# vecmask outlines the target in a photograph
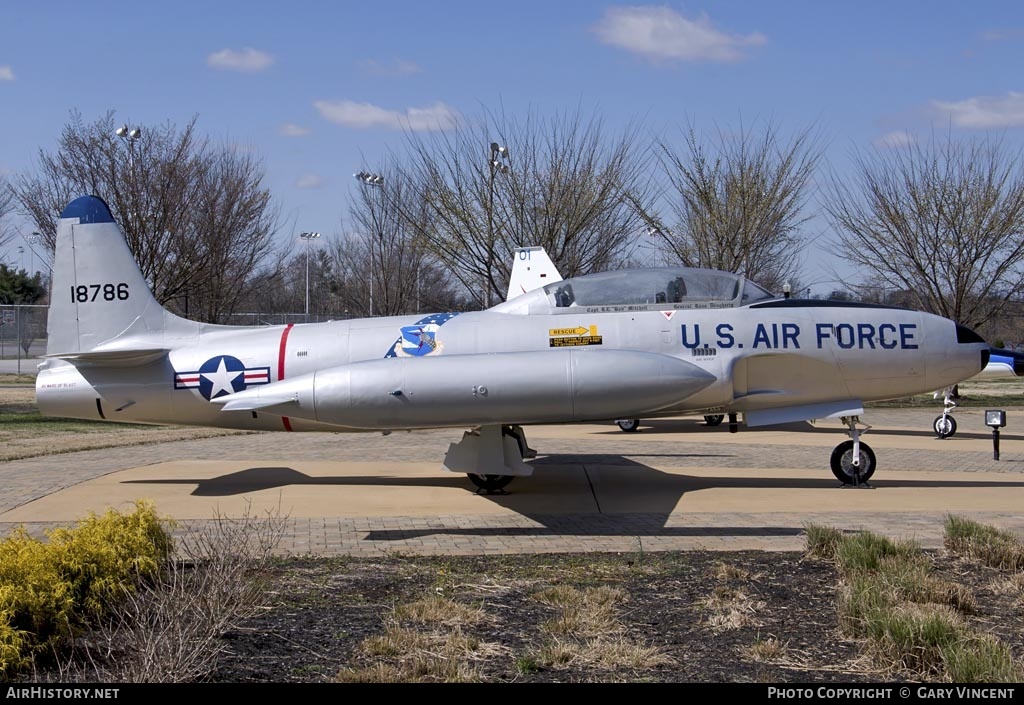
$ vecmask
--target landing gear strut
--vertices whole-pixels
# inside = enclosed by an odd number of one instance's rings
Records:
[[[516,476],[530,476],[533,471],[533,467],[524,462],[524,458],[534,458],[537,452],[528,446],[523,429],[519,426],[509,426],[490,425],[476,428],[464,433],[461,442],[450,444],[444,463],[445,469],[454,472],[465,473],[478,490],[490,494],[504,493],[504,489]]]
[[[848,433],[852,439],[840,443],[833,451],[830,461],[831,469],[835,477],[845,485],[857,487],[866,485],[876,468],[876,461],[874,453],[869,446],[860,441],[860,435],[871,427],[863,423],[863,431],[856,427],[860,422],[859,416],[850,416],[840,419],[848,428]]]
[[[957,405],[957,401],[953,394],[954,388],[950,387],[944,390],[944,396],[943,400],[944,408],[943,413],[934,420],[933,425],[933,429],[939,439],[945,439],[951,437],[956,433],[957,427],[957,423],[951,413]]]

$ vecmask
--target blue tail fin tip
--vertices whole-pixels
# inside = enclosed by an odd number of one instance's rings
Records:
[[[80,224],[110,223],[114,222],[107,204],[99,197],[92,195],[86,195],[78,198],[68,204],[60,215],[60,219],[78,218]]]

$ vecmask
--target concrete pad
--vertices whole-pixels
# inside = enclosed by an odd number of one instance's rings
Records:
[[[516,514],[524,510],[548,513],[598,511],[583,474],[572,469],[546,466],[540,474],[520,480],[520,488],[501,505],[478,493],[465,476],[440,470],[437,463],[290,461],[283,459],[265,459],[258,461],[175,461],[135,468],[98,477],[0,514],[0,522],[63,522],[79,520],[89,512],[101,513],[108,508],[129,510],[137,499],[153,500],[159,512],[184,521],[220,517],[258,516],[270,510],[294,518],[322,517],[429,516],[447,514]]]
[[[932,411],[883,410],[870,421],[876,426],[864,439],[874,447],[880,465],[869,490],[842,489],[827,468],[832,447],[846,438],[838,422],[728,433],[726,426],[709,428],[695,418],[656,420],[636,434],[622,433],[613,423],[527,428],[529,444],[540,452],[533,477],[515,479],[506,495],[479,495],[466,477],[445,472],[440,465],[454,431],[430,431],[382,438],[369,434],[255,434],[102,450],[0,463],[0,530],[23,524],[34,533],[113,507],[127,510],[136,499],[153,499],[159,512],[186,525],[219,517],[258,516],[270,510],[290,520],[280,551],[286,554],[377,555],[391,551],[428,554],[719,549],[799,550],[806,523],[873,529],[891,536],[920,537],[928,547],[941,546],[944,515],[952,512],[1024,534],[1024,437],[1012,429],[1002,437],[1003,460],[992,461],[990,431],[969,431],[982,411],[958,412],[960,432],[944,442],[932,437]],[[1011,413],[1011,425],[1024,416],[1020,409]]]

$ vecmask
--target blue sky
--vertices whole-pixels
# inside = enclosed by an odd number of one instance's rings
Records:
[[[1024,4],[1013,2],[682,2],[635,4],[573,0],[518,0],[514,3],[467,2],[218,2],[128,3],[6,0],[0,10],[0,173],[9,176],[31,168],[40,147],[51,151],[73,108],[89,122],[112,108],[126,124],[184,123],[197,115],[199,133],[251,147],[265,160],[267,180],[286,217],[283,239],[309,229],[340,236],[356,172],[380,163],[390,150],[401,150],[403,126],[428,131],[502,107],[510,115],[547,114],[577,107],[600,114],[611,128],[639,121],[650,134],[669,135],[687,120],[706,130],[772,120],[784,135],[814,126],[825,140],[827,162],[844,174],[852,151],[926,137],[932,129],[968,135],[994,130],[1016,147],[1024,134]],[[805,282],[822,278],[829,233],[820,222],[821,237],[808,252]]]

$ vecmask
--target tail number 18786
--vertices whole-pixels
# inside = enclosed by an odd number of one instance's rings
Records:
[[[115,284],[111,283],[99,284],[79,285],[70,287],[71,293],[71,299],[73,303],[83,303],[94,302],[98,300],[106,301],[125,300],[129,299],[129,288],[127,283],[122,282]]]

